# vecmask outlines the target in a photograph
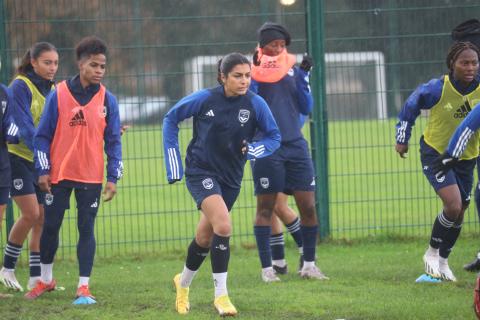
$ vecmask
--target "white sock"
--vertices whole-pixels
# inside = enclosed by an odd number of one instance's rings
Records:
[[[227,280],[227,275],[228,271],[223,273],[212,273],[214,282],[215,292],[215,298],[216,298],[223,295],[228,295],[227,286],[226,284]]]
[[[429,247],[426,252],[427,255],[438,255],[439,253],[439,249],[436,249],[430,246]]]
[[[41,263],[41,280],[43,283],[50,284],[53,279],[53,263],[49,264],[43,264]]]
[[[191,284],[195,275],[196,275],[197,271],[193,271],[184,266],[183,272],[182,272],[180,280],[180,286],[183,288],[188,288]]]
[[[303,255],[303,247],[299,247],[298,249],[300,254]]]
[[[268,272],[270,269],[273,273],[274,272],[273,267],[269,266],[271,267],[262,268],[262,272]]]
[[[272,260],[272,264],[274,265],[282,268],[286,266],[286,261],[285,259],[282,259],[278,260]]]
[[[78,287],[80,287],[86,285],[88,286],[89,284],[89,278],[91,277],[84,277],[80,276],[79,279]]]
[[[303,269],[310,268],[310,267],[314,267],[315,265],[315,261],[304,261]]]

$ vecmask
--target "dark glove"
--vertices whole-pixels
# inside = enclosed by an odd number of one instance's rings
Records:
[[[302,61],[299,67],[303,70],[307,72],[309,72],[311,69],[313,65],[313,58],[307,54],[306,53],[303,57]]]
[[[260,60],[258,56],[259,54],[258,50],[255,50],[255,53],[253,55],[253,63],[255,66],[259,66],[260,64]]]
[[[433,173],[434,173],[437,180],[441,179],[445,174],[457,164],[458,160],[458,159],[451,156],[446,152],[445,152],[434,160],[434,161],[430,166],[431,169]]]

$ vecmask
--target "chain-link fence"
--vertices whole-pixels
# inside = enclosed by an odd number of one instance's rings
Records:
[[[111,203],[101,205],[96,226],[98,252],[103,255],[184,248],[185,243],[192,238],[198,214],[183,182],[168,186],[165,176],[161,131],[162,116],[179,99],[195,90],[215,85],[217,57],[233,51],[251,54],[256,46],[256,29],[267,20],[283,23],[294,37],[289,51],[300,55],[321,42],[326,64],[311,86],[325,101],[326,124],[318,120],[318,100],[312,123],[304,129],[308,140],[311,132],[321,132],[328,141],[321,151],[315,139],[316,154],[326,154],[328,161],[328,190],[322,190],[329,200],[319,206],[323,221],[332,238],[352,238],[389,233],[407,235],[426,234],[441,205],[422,174],[417,149],[425,118],[418,119],[411,142],[410,159],[400,161],[393,150],[395,117],[406,98],[418,84],[447,72],[444,61],[450,42],[450,29],[467,18],[480,17],[480,3],[467,0],[378,1],[368,0],[296,1],[292,6],[285,6],[278,0],[253,1],[189,0],[80,0],[76,1],[40,0],[2,0],[0,9],[3,17],[0,31],[2,80],[5,84],[12,79],[14,67],[28,47],[36,41],[49,41],[57,46],[60,56],[60,66],[56,81],[76,74],[73,52],[74,44],[86,35],[94,34],[106,40],[109,46],[106,86],[118,97],[122,123],[133,125],[123,137],[125,176],[119,183],[117,198]],[[241,193],[232,212],[235,244],[253,243],[253,222],[255,206],[250,170],[247,164]],[[77,237],[75,211],[66,214],[61,236],[61,250],[69,256],[74,249]],[[180,130],[180,145],[185,149],[191,136],[191,123],[185,122]],[[470,209],[466,231],[476,230],[476,218]],[[307,32],[313,25],[323,37],[318,38]],[[320,17],[311,14],[320,5]],[[315,56],[318,71],[320,56]]]

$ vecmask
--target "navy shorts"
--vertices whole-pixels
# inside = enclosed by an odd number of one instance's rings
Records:
[[[438,179],[435,177],[435,173],[431,171],[430,165],[440,154],[426,143],[422,137],[420,141],[420,145],[421,161],[423,169],[423,172],[436,192],[437,191],[442,188],[450,185],[457,184],[459,188],[463,204],[469,205],[470,200],[470,196],[473,184],[474,176],[474,170],[476,163],[476,159],[468,160],[462,160],[457,163],[453,169],[448,171],[446,175]]]
[[[73,189],[75,191],[75,195],[78,211],[92,211],[96,213],[98,210],[100,202],[100,197],[102,188],[102,184],[86,184],[81,187],[74,187],[70,185],[59,183],[51,186],[51,194],[45,194],[45,210],[46,214],[50,210],[65,210],[70,208],[70,197]]]
[[[197,204],[197,207],[200,211],[203,200],[209,196],[216,194],[221,195],[229,211],[230,212],[240,192],[240,188],[233,188],[228,186],[223,183],[219,182],[214,176],[200,175],[186,175],[186,184],[187,188]]]
[[[287,194],[291,194],[295,191],[315,191],[315,175],[312,160],[308,148],[308,144],[304,138],[292,142],[284,143],[270,156],[251,161],[252,171],[254,182],[255,194],[268,194],[282,192]]]
[[[35,173],[34,164],[27,160],[11,153],[9,153],[10,162],[11,166],[11,179],[12,183],[10,192],[12,197],[32,194],[36,194],[38,203],[40,204],[44,204],[45,192],[40,191],[37,183],[38,177]]]
[[[0,187],[0,205],[4,205],[7,204],[10,198],[10,187]],[[1,224],[1,220],[0,222]]]

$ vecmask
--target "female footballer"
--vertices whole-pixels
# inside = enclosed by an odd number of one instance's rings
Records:
[[[45,193],[39,189],[33,163],[33,138],[35,130],[39,123],[44,107],[46,97],[54,87],[53,79],[58,69],[58,54],[56,49],[50,42],[40,42],[34,44],[25,54],[17,70],[17,74],[10,87],[13,96],[12,117],[19,134],[20,144],[9,144],[8,148],[11,166],[11,182],[10,189],[11,195],[20,210],[20,217],[12,227],[4,253],[3,267],[0,271],[0,281],[8,288],[19,291],[24,290],[17,280],[14,273],[17,260],[21,252],[23,244],[30,230],[32,231],[29,245],[30,253],[29,259],[30,269],[30,278],[27,285],[28,289],[33,288],[40,275],[40,239],[44,216],[44,205]]]
[[[180,100],[166,115],[163,122],[163,139],[168,182],[173,183],[182,179],[183,171],[178,142],[178,123],[193,116],[193,137],[188,146],[185,164],[186,185],[201,212],[195,236],[190,245],[183,271],[175,276],[174,281],[176,289],[176,310],[181,314],[188,313],[190,307],[188,294],[190,284],[209,251],[210,252],[215,291],[214,305],[221,316],[234,316],[238,312],[230,300],[227,289],[227,274],[230,252],[229,240],[231,235],[231,223],[230,212],[240,191],[240,187],[246,160],[258,159],[272,154],[280,145],[280,133],[268,107],[263,99],[249,90],[251,69],[249,59],[238,53],[227,54],[219,63],[220,86],[210,89],[200,90]],[[256,141],[251,141],[257,129],[264,136]]]
[[[479,154],[479,138],[471,139],[455,168],[444,175],[439,175],[432,167],[433,162],[446,149],[449,140],[455,130],[480,100],[480,89],[477,73],[479,69],[479,49],[470,42],[457,42],[451,46],[447,55],[446,62],[449,72],[442,76],[419,86],[408,98],[399,115],[399,121],[396,126],[396,144],[395,149],[403,159],[408,151],[408,143],[413,125],[421,110],[431,110],[427,125],[420,140],[420,149],[423,172],[431,185],[442,201],[443,208],[434,221],[431,234],[429,246],[423,257],[425,272],[433,277],[441,278],[447,281],[457,281],[448,263],[448,257],[461,231],[464,213],[469,204],[473,180],[473,172],[476,160]]]

